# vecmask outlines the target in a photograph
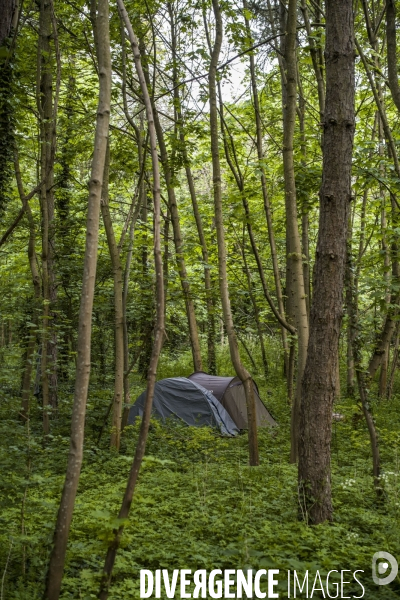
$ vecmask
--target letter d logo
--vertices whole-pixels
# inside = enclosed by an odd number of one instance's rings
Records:
[[[398,564],[394,556],[387,552],[381,551],[374,554],[372,562],[372,575],[374,583],[378,585],[386,585],[392,582],[396,578],[398,571]],[[389,567],[389,563],[391,568],[391,572],[383,578],[378,576],[386,573]],[[381,559],[385,559],[385,562],[376,562]]]

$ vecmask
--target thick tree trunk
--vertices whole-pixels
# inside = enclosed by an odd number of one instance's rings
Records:
[[[231,359],[236,373],[244,385],[246,396],[249,433],[249,459],[250,465],[255,466],[259,464],[256,415],[255,409],[254,388],[250,373],[243,366],[240,357],[236,333],[234,327],[231,309],[227,275],[225,238],[223,220],[221,173],[219,153],[218,116],[216,82],[216,76],[219,56],[222,44],[223,32],[222,18],[218,0],[213,0],[212,4],[215,18],[215,40],[212,52],[209,76],[210,120],[211,150],[212,157],[213,175],[215,221],[217,236],[220,294],[225,328],[227,332]]]
[[[78,331],[77,354],[77,365],[69,451],[66,474],[54,535],[53,546],[45,585],[44,600],[58,600],[60,594],[68,537],[83,458],[83,450],[85,415],[90,371],[91,343],[91,326],[96,273],[101,194],[109,127],[111,88],[111,64],[109,34],[108,0],[99,0],[98,5],[97,25],[98,39],[99,99],[91,174],[89,185],[89,195],[85,255]]]
[[[291,429],[291,461],[296,463],[298,456],[298,445],[301,393],[301,382],[306,362],[308,338],[309,333],[306,298],[304,284],[302,252],[298,223],[295,179],[294,172],[294,158],[293,145],[296,113],[297,93],[296,33],[297,17],[297,5],[296,0],[289,0],[286,22],[285,51],[286,83],[284,87],[283,142],[283,158],[285,189],[287,268],[288,274],[286,292],[290,309],[288,313],[296,326],[298,339],[298,353],[296,387],[292,406]]]
[[[3,0],[1,4],[0,21],[0,48],[4,45],[5,40],[9,37],[12,29],[14,19],[14,15],[17,5],[16,0]]]
[[[158,362],[162,347],[164,336],[164,298],[163,269],[161,249],[161,222],[160,199],[160,179],[157,148],[157,138],[150,97],[142,67],[138,42],[122,0],[117,0],[120,16],[127,29],[134,57],[135,65],[145,105],[149,131],[153,176],[154,226],[154,255],[156,279],[156,321],[153,346],[147,380],[146,400],[134,459],[128,479],[127,485],[118,518],[123,520],[128,517],[146,445],[150,421]],[[109,546],[106,556],[99,594],[99,600],[107,600],[113,567],[123,531],[123,524],[118,529],[114,530],[114,537]]]
[[[350,0],[326,0],[326,103],[324,121],[323,162],[323,175],[320,193],[320,216],[315,268],[315,278],[310,323],[310,337],[307,360],[302,385],[301,428],[299,448],[299,497],[303,516],[310,524],[318,524],[332,517],[330,473],[330,450],[333,404],[335,400],[339,336],[342,313],[342,295],[345,271],[348,217],[351,194],[351,169],[355,119],[354,110],[355,81],[354,76],[354,36],[352,4]]]

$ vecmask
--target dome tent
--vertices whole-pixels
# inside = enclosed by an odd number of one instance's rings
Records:
[[[169,417],[175,417],[192,426],[200,426],[207,425],[219,428],[221,434],[234,436],[240,431],[223,406],[210,391],[195,382],[185,378],[168,378],[158,381],[155,385],[152,412],[155,417],[164,420]],[[145,390],[130,408],[128,419],[128,424],[133,424],[138,416],[142,418],[146,396]]]
[[[245,390],[241,380],[237,377],[225,377],[213,376],[201,371],[190,375],[188,379],[202,386],[211,392],[219,401],[226,410],[236,425],[240,429],[248,429],[247,408]],[[256,409],[257,427],[276,426],[277,423],[265,406],[261,400],[255,383],[253,380]]]

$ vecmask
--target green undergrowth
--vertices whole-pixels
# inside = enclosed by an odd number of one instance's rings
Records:
[[[310,528],[298,519],[297,468],[289,463],[289,410],[282,381],[260,383],[261,395],[279,422],[276,430],[259,430],[261,466],[251,469],[247,463],[247,435],[232,439],[224,438],[210,428],[195,429],[172,423],[152,422],[146,454],[129,519],[126,524],[115,567],[110,600],[139,599],[139,569],[253,569],[270,568],[327,573],[331,569],[365,570],[360,579],[366,589],[365,598],[400,598],[400,581],[379,588],[372,583],[371,563],[374,552],[385,549],[400,558],[400,426],[400,399],[397,395],[389,402],[374,402],[374,411],[379,432],[383,467],[384,503],[378,503],[373,490],[369,441],[366,428],[354,400],[344,399],[335,408],[344,418],[333,426],[332,455],[332,483],[335,512],[333,522]],[[41,596],[56,514],[63,482],[68,444],[68,423],[60,416],[52,423],[52,435],[44,444],[41,436],[39,407],[33,407],[29,428],[17,420],[18,400],[15,394],[1,392],[0,456],[1,464],[0,574],[3,579],[2,599],[7,600],[36,600]],[[137,425],[126,428],[119,456],[108,449],[107,430],[97,444],[98,430],[92,426],[89,414],[83,466],[68,548],[62,595],[62,600],[95,598],[107,544],[118,521],[116,517],[124,490],[138,434]],[[59,410],[67,416],[71,399],[67,394]],[[280,583],[281,597],[287,597],[285,573]],[[173,375],[173,364],[163,364],[163,375]],[[348,595],[360,595],[360,587],[347,586]],[[96,406],[96,394],[92,390],[89,405]]]

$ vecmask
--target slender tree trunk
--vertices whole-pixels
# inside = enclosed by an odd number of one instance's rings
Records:
[[[238,344],[231,311],[226,264],[226,252],[223,219],[221,176],[219,153],[218,118],[216,82],[216,75],[223,35],[222,18],[218,0],[213,0],[212,4],[215,18],[215,40],[212,52],[209,76],[210,120],[211,150],[212,157],[213,177],[215,222],[217,237],[220,293],[225,327],[227,332],[231,358],[236,373],[244,385],[246,396],[249,433],[249,459],[250,465],[255,466],[259,464],[256,415],[253,382],[251,376],[242,364],[239,353]]]
[[[91,327],[96,273],[100,208],[105,159],[108,139],[111,95],[111,64],[109,34],[108,0],[98,0],[97,26],[98,40],[97,46],[99,77],[99,99],[91,174],[89,185],[89,195],[85,255],[78,330],[76,378],[71,427],[70,444],[65,481],[58,513],[43,600],[58,600],[60,594],[68,537],[81,469],[83,454],[84,428],[87,397],[90,372],[91,340]]]
[[[396,4],[395,0],[387,0],[386,7],[386,29],[387,51],[388,77],[389,85],[393,100],[399,112],[400,112],[400,87],[398,77],[398,66],[397,49],[396,30],[397,32],[396,23]]]
[[[21,389],[21,415],[26,421],[29,416],[29,409],[31,389],[31,379],[33,367],[34,354],[37,338],[38,319],[41,293],[41,283],[35,247],[35,225],[30,205],[26,204],[26,213],[28,218],[29,230],[28,257],[32,279],[34,295],[32,322],[35,326],[30,330],[25,362],[25,368],[23,373]],[[14,157],[14,166],[18,190],[23,206],[25,197],[17,152],[15,150]]]
[[[399,355],[399,350],[400,328],[399,323],[397,323],[397,329],[395,337],[395,342],[394,346],[393,355],[390,371],[390,376],[388,384],[387,393],[387,399],[390,400],[392,395],[395,376]]]
[[[301,243],[303,263],[303,268],[304,288],[306,299],[307,319],[310,315],[311,295],[310,268],[309,241],[309,209],[307,204],[307,200],[302,201],[301,210]],[[305,128],[305,104],[304,93],[300,76],[298,60],[296,64],[297,74],[297,79],[300,99],[299,97],[297,113],[299,118],[301,146],[301,162],[303,170],[307,170],[307,152]]]
[[[298,352],[296,390],[292,406],[291,429],[291,461],[296,463],[298,456],[298,446],[301,394],[301,381],[306,363],[308,339],[309,334],[306,299],[304,284],[302,252],[298,225],[293,148],[297,95],[296,31],[297,19],[297,5],[296,0],[289,0],[286,24],[285,49],[286,82],[285,89],[283,145],[283,159],[285,190],[287,251],[288,282],[286,291],[291,309],[289,314],[293,319],[297,330],[298,340]]]
[[[112,266],[114,286],[114,337],[115,359],[114,384],[114,393],[112,413],[112,426],[110,442],[110,446],[119,451],[120,441],[122,412],[124,369],[124,331],[123,308],[123,275],[119,249],[117,243],[111,218],[109,207],[109,195],[108,191],[110,158],[110,148],[108,142],[104,170],[101,205],[101,210]]]
[[[176,21],[173,10],[173,6],[169,2],[168,9],[170,18],[171,30],[171,44],[172,56],[174,63],[173,75],[174,91],[174,104],[177,120],[177,125],[179,137],[181,143],[180,150],[184,164],[198,235],[201,248],[204,265],[204,282],[206,302],[207,318],[207,346],[208,350],[207,359],[208,374],[216,375],[215,331],[215,311],[209,260],[209,256],[205,234],[198,204],[196,191],[193,178],[187,149],[181,103],[178,84],[177,51]]]
[[[392,296],[384,324],[382,330],[379,335],[375,345],[374,351],[369,362],[368,371],[368,375],[370,379],[374,378],[383,360],[387,360],[387,356],[390,345],[396,326],[398,315],[398,307],[400,300],[400,294],[397,290]],[[398,260],[398,254],[397,241],[392,241],[392,285],[395,284],[396,289],[400,280],[400,266]]]
[[[260,320],[259,310],[253,288],[250,271],[248,265],[245,252],[245,247],[244,242],[241,251],[244,263],[249,294],[253,307],[254,317],[256,324],[260,347],[263,367],[266,382],[268,378],[269,370],[263,335],[262,328]]]
[[[216,334],[215,327],[215,301],[213,295],[213,289],[211,275],[211,268],[209,262],[209,254],[196,194],[193,178],[187,153],[185,137],[182,128],[180,136],[182,147],[182,153],[185,165],[185,169],[198,235],[202,251],[202,257],[204,265],[204,283],[206,300],[207,318],[207,346],[208,350],[207,359],[207,363],[208,373],[215,376],[217,373],[215,343]]]
[[[374,422],[369,408],[367,388],[365,377],[362,369],[361,360],[355,361],[357,366],[356,370],[358,386],[362,408],[366,422],[370,438],[373,462],[373,473],[374,485],[378,498],[381,498],[383,491],[381,487],[380,476],[380,457],[378,437]],[[361,355],[360,351],[356,348],[355,352],[359,359]],[[356,346],[359,344],[356,341]]]
[[[325,106],[324,68],[323,60],[321,60],[320,44],[320,40],[316,41],[315,36],[312,31],[306,0],[301,0],[300,6],[303,16],[306,31],[308,38],[308,45],[309,49],[317,85],[320,119],[320,123],[323,123]]]
[[[347,337],[346,341],[347,345],[347,358],[346,362],[347,366],[346,373],[346,392],[349,397],[354,397],[355,393],[355,380],[353,338],[353,328],[351,322],[352,308],[353,300],[352,296],[354,287],[354,276],[352,264],[352,223],[351,214],[349,214],[348,225],[347,247],[346,258],[345,283],[345,298],[347,317],[347,329],[346,333]]]
[[[173,230],[176,259],[182,289],[186,308],[193,360],[193,364],[195,371],[202,371],[202,365],[201,350],[196,320],[194,304],[192,295],[183,252],[184,241],[181,230],[179,213],[175,193],[172,170],[170,164],[162,126],[160,122],[158,112],[152,97],[151,98],[153,115],[157,136],[163,172],[167,188],[169,209],[171,214],[171,218]],[[151,88],[150,76],[147,67],[143,70],[146,78],[147,85]],[[142,53],[143,59],[147,61],[145,54],[144,44],[141,42],[140,52]]]
[[[64,134],[60,146],[59,166],[60,172],[55,193],[57,212],[57,226],[58,242],[56,267],[60,288],[64,290],[65,300],[58,308],[63,315],[63,333],[59,333],[58,337],[62,339],[57,362],[57,377],[67,382],[69,378],[69,366],[71,358],[71,353],[74,349],[73,336],[73,324],[75,319],[71,286],[73,282],[73,273],[61,258],[72,254],[74,247],[74,241],[71,235],[72,212],[71,207],[73,193],[72,184],[72,168],[75,150],[72,143],[75,132],[74,127],[75,123],[74,100],[76,89],[75,78],[70,74],[66,88],[66,96],[64,112],[65,116]]]
[[[400,166],[395,143],[388,121],[384,104],[381,100],[381,92],[379,84],[376,85],[373,75],[363,51],[357,39],[355,39],[356,48],[360,55],[374,98],[377,109],[380,119],[380,125],[383,129],[384,134],[387,141],[389,155],[392,159],[395,172],[398,178],[400,176]],[[371,380],[375,375],[383,360],[387,353],[395,328],[395,323],[398,311],[397,307],[400,299],[400,295],[398,291],[392,295],[391,303],[388,309],[384,325],[376,343],[374,352],[369,363],[368,372],[368,376]],[[389,20],[387,33],[391,40],[388,44],[388,61],[393,63],[395,55],[393,57],[393,49],[395,52],[396,30],[393,37],[393,26],[395,29],[395,22],[393,22],[393,12],[390,11],[395,8],[388,3],[386,13]],[[400,276],[399,266],[397,252],[398,239],[394,239],[392,246],[392,279],[398,281]],[[398,212],[397,203],[391,194],[392,212],[392,218],[395,223],[398,219]],[[367,18],[367,28],[371,45],[375,48],[376,41],[374,36],[371,32],[371,26]],[[392,85],[395,83],[392,76]],[[394,96],[396,96],[396,90],[394,90]],[[392,65],[392,74],[393,76],[393,64]],[[393,93],[392,86],[390,91]]]
[[[170,218],[170,213],[168,208],[167,212],[164,218],[164,227],[163,231],[164,241],[163,266],[164,295],[165,300],[165,304],[164,309],[166,316],[166,309],[168,294],[169,267],[169,240]]]
[[[154,340],[147,380],[146,402],[134,459],[128,479],[127,485],[119,514],[119,519],[124,519],[128,517],[146,445],[151,414],[158,362],[162,347],[164,335],[164,298],[163,271],[161,246],[160,180],[157,147],[157,138],[151,102],[147,85],[142,67],[138,42],[122,0],[117,0],[120,16],[126,27],[134,56],[135,66],[144,100],[148,122],[153,173],[154,225],[154,255],[156,278],[156,322]],[[114,531],[114,535],[107,552],[98,596],[100,600],[107,600],[109,587],[116,555],[123,532],[123,525]]]
[[[282,318],[286,320],[284,305],[277,252],[273,224],[272,214],[270,202],[268,194],[264,163],[265,159],[264,155],[261,114],[260,110],[256,72],[254,55],[252,53],[249,58],[250,64],[250,75],[256,130],[257,154],[261,176],[261,187],[262,191],[264,208],[267,222],[268,235],[273,269],[278,310]],[[288,373],[289,348],[287,338],[287,331],[285,327],[281,326],[285,365],[285,372]],[[245,22],[247,34],[251,37],[250,23],[245,16]],[[247,10],[247,0],[244,0],[243,5]]]
[[[52,189],[53,177],[51,161],[53,104],[52,99],[52,88],[53,84],[52,71],[52,58],[50,40],[52,34],[51,13],[52,8],[50,0],[41,0],[39,15],[38,71],[38,87],[37,102],[40,119],[40,178],[43,182],[40,191],[40,198],[42,222],[42,275],[43,297],[42,332],[42,351],[41,366],[42,388],[43,420],[43,430],[46,435],[50,432],[49,415],[50,396],[49,375],[49,363],[48,359],[50,328],[50,301],[49,246],[49,210],[52,199]]]
[[[387,238],[386,192],[386,190],[380,181],[380,196],[382,200],[381,213],[381,248],[383,256],[383,262],[384,276],[386,283],[385,304],[386,310],[391,301],[390,280],[390,251]],[[387,378],[388,374],[390,347],[390,340],[387,345],[387,348],[381,364],[379,384],[379,398],[386,398],[388,382]],[[385,176],[384,155],[384,135],[382,125],[378,110],[376,114],[376,119],[378,123],[379,139],[379,153],[382,158],[380,167],[381,178],[383,182]],[[378,90],[381,101],[383,102],[382,91],[382,87],[380,84]],[[380,67],[380,62],[377,54],[375,60],[377,64],[377,71]]]
[[[224,110],[220,86],[218,84],[219,105],[219,109],[221,120],[221,131],[224,143],[225,157],[233,175],[241,197],[246,219],[246,224],[251,246],[256,262],[265,297],[274,315],[277,319],[279,323],[294,336],[297,330],[285,320],[276,308],[272,298],[269,293],[267,285],[264,271],[261,259],[255,239],[251,222],[251,215],[244,185],[244,181],[237,158],[234,142],[231,136],[229,136],[232,151],[234,156],[233,161],[230,155],[228,139],[227,138],[227,127],[224,118]]]
[[[181,124],[180,131],[181,148],[192,205],[200,244],[202,251],[202,256],[204,264],[204,283],[206,300],[207,318],[207,345],[208,349],[207,362],[208,373],[216,376],[215,329],[215,311],[208,249],[202,221],[198,204],[196,192],[186,146],[186,141],[183,126],[183,121],[180,106],[179,104],[178,118]]]
[[[123,300],[123,321],[124,343],[124,376],[123,380],[124,384],[124,406],[122,416],[121,430],[123,430],[127,423],[128,419],[130,406],[129,361],[128,329],[127,316],[127,310],[129,286],[129,282],[133,249],[135,227],[141,206],[142,196],[140,193],[141,186],[141,182],[139,182],[139,195],[137,201],[137,206],[133,215],[132,218],[129,231],[129,244],[126,261],[124,273]]]
[[[332,407],[335,400],[339,336],[342,313],[342,295],[345,271],[348,217],[351,197],[351,169],[355,119],[354,108],[355,83],[354,70],[354,44],[353,10],[351,0],[326,0],[326,103],[324,121],[323,160],[323,174],[320,195],[320,216],[315,268],[315,278],[310,323],[310,337],[307,359],[302,386],[301,423],[299,450],[299,499],[303,514],[309,523],[316,524],[332,518],[331,486],[330,481],[330,448],[332,421]]]
[[[377,494],[378,499],[382,500],[382,489],[380,479],[380,454],[379,449],[378,436],[370,409],[368,398],[368,392],[367,387],[368,375],[365,371],[362,364],[362,354],[361,350],[362,344],[362,338],[358,320],[358,297],[353,288],[352,293],[352,303],[350,315],[350,320],[353,331],[353,341],[354,361],[360,399],[363,412],[366,422],[370,439],[373,462],[373,477],[375,490]]]

